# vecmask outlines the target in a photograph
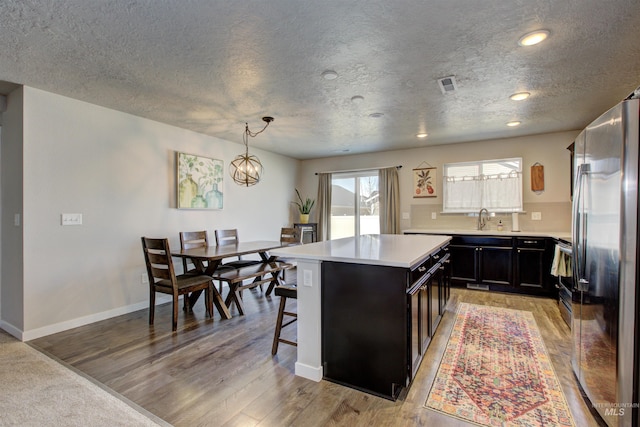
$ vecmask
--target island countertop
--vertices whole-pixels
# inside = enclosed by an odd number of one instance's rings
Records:
[[[451,236],[433,235],[397,235],[384,234],[380,235],[367,235],[331,240],[308,244],[280,248],[269,251],[271,255],[288,258],[299,259],[328,261],[374,265],[397,267],[412,268],[416,266],[428,257],[433,252],[451,240]]]

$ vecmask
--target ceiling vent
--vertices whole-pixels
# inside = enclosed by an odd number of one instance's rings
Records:
[[[449,76],[439,79],[438,80],[438,84],[442,93],[445,94],[453,92],[457,90],[457,84],[454,76]]]

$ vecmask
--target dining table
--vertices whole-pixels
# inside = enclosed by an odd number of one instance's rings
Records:
[[[188,249],[172,250],[171,255],[175,257],[184,258],[189,258],[195,266],[196,272],[212,276],[221,265],[223,259],[252,254],[258,254],[263,262],[268,263],[275,261],[277,257],[269,255],[268,251],[284,246],[280,241],[247,241],[233,244],[214,246],[206,246]],[[216,292],[214,296],[214,303],[220,314],[223,318],[228,319],[232,317],[228,307],[222,298],[220,294]],[[190,293],[189,300],[189,305],[191,309],[199,298],[201,291]]]

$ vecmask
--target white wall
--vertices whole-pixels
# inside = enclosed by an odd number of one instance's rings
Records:
[[[205,229],[211,233],[218,228],[238,228],[242,240],[279,239],[279,228],[290,223],[290,202],[299,165],[297,160],[251,148],[266,168],[263,180],[256,186],[247,188],[234,185],[228,174],[228,163],[244,149],[242,145],[214,138],[31,88],[24,87],[24,321],[22,338],[26,340],[115,315],[148,305],[148,287],[140,282],[145,270],[140,241],[141,236],[169,237],[172,246],[179,246],[178,231]],[[224,210],[175,210],[175,150],[220,159],[225,162]],[[83,213],[83,226],[61,226],[61,213]],[[3,287],[20,287],[19,283],[3,283]]]
[[[567,132],[476,142],[463,143],[359,155],[344,156],[302,161],[299,189],[305,194],[317,195],[317,179],[316,172],[348,170],[402,165],[399,174],[401,194],[401,212],[409,213],[413,218],[401,220],[401,229],[425,225],[426,219],[415,215],[423,215],[432,211],[438,214],[438,221],[451,220],[449,215],[441,216],[442,165],[446,163],[498,158],[523,157],[524,205],[537,208],[546,205],[553,206],[540,222],[526,224],[541,230],[562,226],[568,226],[570,219],[570,154],[567,148],[577,135],[578,131]],[[425,166],[423,162],[437,168],[438,186],[438,198],[413,198],[413,180],[412,169]],[[539,195],[530,191],[530,168],[536,161],[544,165],[545,181],[545,191]],[[562,221],[552,221],[558,218],[557,210],[562,217]],[[311,219],[315,221],[315,208]]]

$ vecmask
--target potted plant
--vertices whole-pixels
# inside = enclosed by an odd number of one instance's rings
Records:
[[[309,219],[309,215],[312,208],[314,206],[315,200],[307,197],[306,200],[303,200],[298,190],[296,188],[295,190],[299,201],[292,202],[297,205],[300,213],[300,223],[304,223],[304,224],[308,223]]]

